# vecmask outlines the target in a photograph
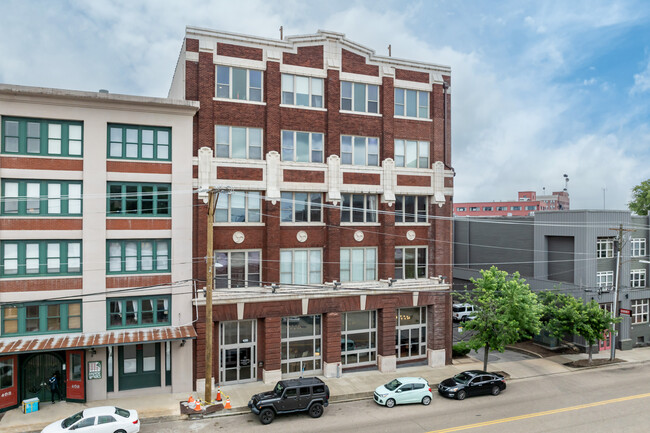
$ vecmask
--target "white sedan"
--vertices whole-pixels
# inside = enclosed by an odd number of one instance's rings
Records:
[[[136,433],[140,431],[140,424],[136,410],[127,410],[111,406],[101,407],[89,408],[75,414],[65,419],[54,422],[43,429],[41,433],[50,433],[74,431],[98,433]]]

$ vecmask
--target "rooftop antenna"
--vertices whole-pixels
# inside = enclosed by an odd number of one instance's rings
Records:
[[[391,44],[389,44],[388,49],[388,54],[390,58],[391,56],[391,48],[392,48]]]
[[[283,40],[283,26],[280,26],[279,30],[280,32],[280,39]]]
[[[567,192],[568,184],[569,179],[567,174],[564,174],[563,176],[565,180],[565,184],[564,191]]]

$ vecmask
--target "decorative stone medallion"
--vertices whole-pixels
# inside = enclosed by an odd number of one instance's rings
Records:
[[[364,233],[362,231],[358,230],[354,233],[354,239],[358,242],[359,242],[363,241],[364,237]]]
[[[413,241],[416,237],[416,233],[412,230],[409,230],[406,234],[406,236],[409,241]]]
[[[235,243],[240,244],[245,240],[245,236],[243,232],[239,231],[235,231],[237,232],[233,233],[233,237],[232,238]]]
[[[303,243],[307,240],[308,236],[308,234],[304,231],[300,230],[296,235],[297,240],[302,243]]]

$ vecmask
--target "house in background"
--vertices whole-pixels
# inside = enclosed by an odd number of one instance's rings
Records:
[[[192,121],[198,106],[196,102],[20,86],[0,85],[0,181],[2,196],[0,210],[0,410],[18,405],[23,399],[38,397],[46,403],[50,399],[48,379],[58,371],[63,396],[70,401],[91,401],[149,392],[186,392],[192,389],[192,340],[196,336],[192,323],[192,190]]]
[[[479,270],[488,269],[493,265],[509,273],[518,272],[525,278],[534,291],[557,290],[587,301],[594,300],[610,312],[615,308],[631,311],[631,315],[621,315],[622,321],[618,326],[617,347],[623,349],[650,344],[650,320],[649,316],[650,290],[647,283],[648,263],[648,240],[650,227],[648,217],[632,215],[629,211],[572,210],[563,212],[536,212],[534,216],[525,217],[479,218],[455,218],[454,223],[454,290],[464,290],[465,286],[471,288],[470,278],[480,278]],[[613,306],[616,272],[616,239],[621,227],[625,230],[623,238],[617,306]],[[607,349],[607,341],[603,341],[600,348]]]
[[[336,33],[324,31],[280,40],[188,27],[169,94],[173,98],[200,101],[201,107],[195,118],[194,157],[210,159],[207,170],[196,170],[196,186],[231,187],[232,193],[220,193],[213,223],[216,291],[213,306],[213,377],[221,384],[262,380],[270,382],[300,374],[333,376],[358,368],[372,367],[393,372],[399,365],[427,360],[431,367],[451,362],[451,261],[453,172],[450,165],[450,67],[383,56]],[[194,204],[193,257],[206,256],[207,207],[196,197]],[[198,298],[197,339],[195,352],[197,388],[204,386],[205,300]],[[196,260],[192,277],[205,280],[205,262]]]

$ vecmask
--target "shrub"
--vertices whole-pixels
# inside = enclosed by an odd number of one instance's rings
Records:
[[[467,355],[470,351],[471,350],[469,346],[466,342],[462,341],[458,343],[453,345],[452,350],[452,356],[455,357],[461,357]]]

